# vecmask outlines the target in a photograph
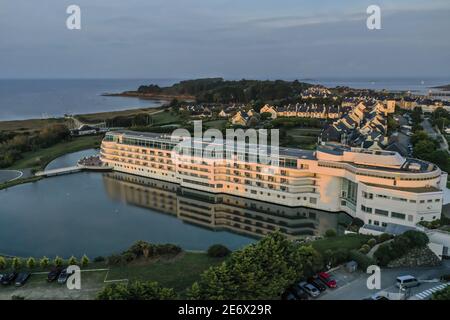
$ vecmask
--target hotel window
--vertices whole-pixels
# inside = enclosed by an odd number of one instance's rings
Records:
[[[413,215],[408,215],[408,221],[411,222],[413,221]]]
[[[427,203],[431,203],[432,201],[432,199],[428,199],[427,202]]]
[[[412,203],[416,203],[416,200],[409,200],[411,204]]]
[[[406,219],[406,215],[402,213],[392,212],[391,211],[391,216],[392,218],[396,218],[399,219],[404,220]]]
[[[310,203],[313,204],[317,204],[317,199],[312,197],[310,197],[309,200]]]
[[[374,225],[379,226],[379,221],[374,220]]]
[[[373,195],[372,193],[368,193],[363,191],[362,194],[363,198],[369,199],[373,199]]]
[[[364,206],[365,205],[361,205],[361,210],[364,212],[368,213],[372,213],[372,208]]]
[[[377,197],[380,198],[389,199],[390,197],[385,195],[379,194],[377,194]]]
[[[435,202],[440,202],[440,199],[435,199]]]
[[[384,216],[388,216],[389,214],[389,212],[385,210],[379,209],[375,209],[375,214]]]
[[[420,203],[425,203],[425,200],[420,200]]]

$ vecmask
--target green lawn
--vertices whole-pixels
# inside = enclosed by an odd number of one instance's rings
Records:
[[[152,122],[150,123],[154,126],[158,126],[177,123],[180,121],[180,117],[176,114],[166,111],[162,112],[160,112],[153,115],[151,115]]]
[[[207,129],[212,128],[220,130],[224,129],[228,121],[229,120],[222,119],[218,119],[220,120],[215,120],[203,122],[203,124]]]
[[[27,152],[23,154],[23,158],[15,162],[13,166],[10,167],[10,169],[21,169],[28,168],[43,169],[48,163],[56,158],[61,156],[65,154],[80,151],[86,149],[95,148],[99,147],[103,136],[87,136],[83,137],[78,137],[66,142],[62,142],[47,148],[40,149],[36,151]]]
[[[183,255],[172,260],[165,261],[163,260],[155,262],[151,264],[139,265],[130,264],[125,266],[112,266],[108,275],[108,280],[127,279],[131,280],[152,281],[158,281],[162,286],[173,288],[177,293],[182,294],[196,281],[200,279],[201,273],[210,267],[220,263],[225,260],[221,258],[213,258],[209,257],[204,253],[185,252]]]
[[[369,240],[371,236],[356,234],[349,234],[347,235],[339,236],[318,240],[311,242],[313,248],[323,254],[328,250],[345,249],[351,250],[358,249]]]

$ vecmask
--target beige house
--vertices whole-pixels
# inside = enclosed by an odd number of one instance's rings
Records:
[[[261,108],[260,113],[270,113],[272,119],[276,119],[277,117],[277,112],[274,106],[271,106],[267,104]]]

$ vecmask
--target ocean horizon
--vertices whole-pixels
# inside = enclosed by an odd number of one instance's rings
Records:
[[[157,107],[161,105],[162,101],[157,101],[126,97],[113,97],[103,96],[104,93],[115,93],[135,89],[144,84],[156,84],[160,86],[169,86],[184,79],[0,79],[0,121],[49,118],[61,117],[67,114],[80,114]],[[410,91],[417,94],[426,94],[432,87],[450,84],[450,78],[437,77],[433,78],[426,77],[422,78],[417,77],[405,78],[333,78],[298,78],[299,81],[308,82],[314,84],[320,84],[328,87],[347,86],[359,89],[365,88],[375,90],[402,91]],[[295,78],[287,78],[283,80],[295,80]]]

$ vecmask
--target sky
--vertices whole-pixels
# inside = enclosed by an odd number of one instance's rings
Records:
[[[0,0],[0,78],[190,78],[220,76],[227,78],[269,79],[276,78],[296,79],[321,78],[367,78],[448,77],[450,73],[450,1],[446,0],[187,0],[41,0]],[[77,4],[81,9],[81,30],[70,30],[66,28],[67,6]],[[381,8],[381,30],[370,30],[366,27],[367,7],[374,4]]]

